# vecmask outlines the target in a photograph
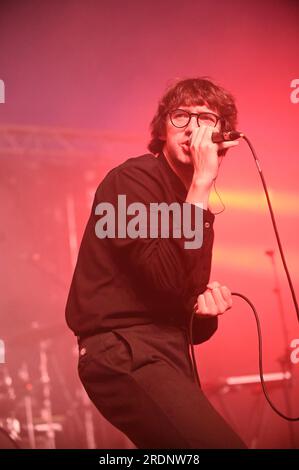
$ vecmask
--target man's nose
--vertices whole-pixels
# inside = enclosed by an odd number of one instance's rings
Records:
[[[197,116],[191,116],[191,118],[188,124],[185,129],[185,131],[189,134],[191,134],[192,131],[199,127],[198,124],[197,120]]]

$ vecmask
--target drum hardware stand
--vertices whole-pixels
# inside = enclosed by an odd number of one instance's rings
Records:
[[[40,370],[42,387],[43,399],[43,407],[41,413],[46,422],[47,448],[50,449],[55,449],[55,423],[53,423],[53,419],[51,399],[51,395],[50,378],[48,372],[48,359],[47,352],[49,341],[40,341]]]
[[[256,448],[261,433],[263,418],[264,418],[265,404],[262,400],[263,396],[261,389],[260,377],[258,373],[253,375],[233,376],[225,378],[218,383],[218,385],[213,385],[207,384],[204,388],[211,394],[215,394],[219,401],[221,407],[223,416],[237,428],[236,424],[232,418],[223,399],[223,396],[234,390],[236,391],[242,389],[242,387],[254,387],[257,392],[257,397],[253,405],[253,411],[251,414],[250,424],[256,414],[259,416],[259,420],[255,434],[251,439],[249,448],[253,449]],[[273,385],[278,384],[283,381],[290,382],[292,376],[290,371],[282,372],[264,373],[264,381]],[[248,429],[251,427],[248,422]]]
[[[23,363],[21,368],[18,374],[20,378],[24,383],[24,388],[25,392],[24,399],[24,404],[26,419],[28,438],[29,444],[31,449],[36,449],[36,442],[34,429],[33,418],[33,408],[31,392],[32,390],[32,385],[30,382],[28,368],[27,363]]]
[[[3,367],[3,381],[5,386],[7,390],[7,396],[10,401],[14,404],[13,410],[10,412],[11,416],[6,418],[6,428],[9,435],[15,442],[20,439],[20,433],[21,431],[20,426],[20,422],[16,419],[15,412],[15,406],[16,396],[14,388],[12,379],[10,375],[7,367]]]
[[[292,365],[290,358],[289,340],[287,328],[286,323],[286,318],[282,298],[281,291],[277,269],[275,261],[275,254],[274,250],[268,250],[264,252],[270,258],[273,269],[274,281],[274,286],[273,291],[277,298],[278,310],[280,315],[281,325],[283,335],[284,343],[284,352],[282,356],[278,358],[278,362],[279,362],[284,373],[287,373],[288,363],[291,369]],[[289,394],[290,386],[293,385],[289,381],[288,388],[284,387],[284,395],[287,413],[288,416],[293,416],[291,402]],[[291,448],[296,449],[296,442],[293,423],[294,422],[288,421],[288,425],[290,442]]]
[[[12,383],[12,379],[10,375],[9,374],[7,367],[4,367],[3,372],[4,383],[7,389],[8,396],[10,400],[14,401],[16,398],[15,392]]]

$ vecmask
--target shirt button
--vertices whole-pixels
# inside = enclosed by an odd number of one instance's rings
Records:
[[[210,223],[209,222],[205,222],[204,225],[205,228],[210,228]]]
[[[81,357],[85,355],[86,353],[87,352],[85,347],[84,347],[80,349],[80,353],[79,353]]]

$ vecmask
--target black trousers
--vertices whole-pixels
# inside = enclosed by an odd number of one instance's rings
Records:
[[[79,342],[79,376],[90,398],[103,416],[130,438],[138,448],[157,449],[167,448],[171,449],[246,448],[243,442],[211,405],[198,386],[193,377],[186,332],[181,328],[149,324],[114,330],[89,337]]]

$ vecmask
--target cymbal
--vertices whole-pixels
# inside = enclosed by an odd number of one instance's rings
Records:
[[[33,323],[29,328],[5,340],[5,345],[9,347],[11,346],[16,347],[32,346],[36,342],[40,343],[41,342],[54,339],[68,331],[67,326],[63,323],[58,323],[46,326],[42,326],[37,323]]]

